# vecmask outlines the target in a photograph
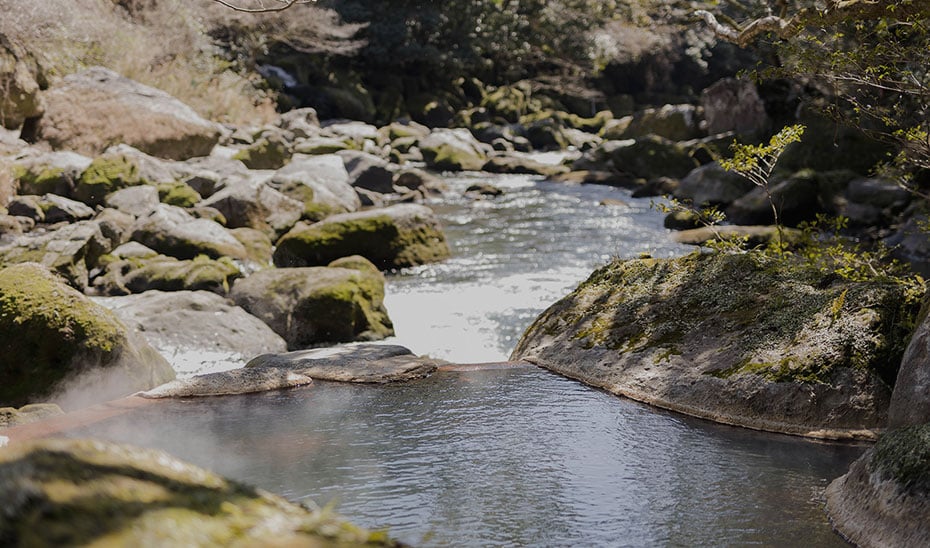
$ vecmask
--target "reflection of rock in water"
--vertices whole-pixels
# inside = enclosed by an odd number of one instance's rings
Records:
[[[147,398],[158,398],[212,396],[249,393],[293,387],[312,383],[312,379],[304,375],[283,369],[268,367],[241,369],[223,372],[207,374],[170,382],[145,392],[139,394]]]

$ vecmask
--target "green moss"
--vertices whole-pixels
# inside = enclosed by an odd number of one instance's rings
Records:
[[[5,349],[0,360],[0,400],[15,405],[24,404],[31,398],[45,393],[59,381],[72,372],[71,367],[83,364],[98,364],[122,348],[125,341],[124,327],[110,311],[96,304],[58,280],[41,266],[29,263],[7,267],[0,272],[0,348]]]
[[[65,196],[70,194],[73,183],[65,173],[63,169],[50,166],[42,166],[37,168],[29,169],[19,165],[13,165],[13,175],[20,183],[19,193],[41,195],[50,193]]]
[[[140,185],[149,183],[141,175],[138,167],[133,160],[121,154],[97,157],[81,175],[74,190],[75,198],[91,206],[101,205],[106,195],[117,190],[127,187]]]
[[[893,480],[908,493],[926,496],[930,493],[930,424],[926,424],[898,429],[883,435],[873,448],[873,455],[869,462],[869,472],[878,473],[883,480]]]
[[[192,207],[202,200],[202,196],[186,183],[178,182],[172,183],[164,183],[157,185],[160,202],[167,204],[186,208]]]
[[[249,169],[278,169],[284,166],[290,159],[291,154],[287,144],[280,139],[272,138],[262,138],[249,147],[241,150],[234,155],[232,159],[241,160]]]

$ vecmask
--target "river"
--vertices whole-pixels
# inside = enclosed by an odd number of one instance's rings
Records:
[[[407,384],[368,386],[319,383],[310,388],[234,397],[171,401],[73,433],[162,448],[182,458],[290,498],[334,505],[338,512],[366,527],[387,527],[394,537],[423,546],[593,546],[844,545],[828,525],[821,502],[823,488],[863,451],[861,446],[825,443],[723,426],[666,412],[610,395],[534,367],[439,374]],[[631,199],[625,191],[606,187],[557,185],[522,176],[494,176],[489,180],[506,192],[495,199],[454,198],[431,204],[443,220],[455,257],[443,263],[410,269],[388,276],[386,304],[398,331],[395,341],[419,353],[463,363],[504,360],[532,319],[613,256],[670,256],[690,251],[670,242],[648,200]],[[475,177],[460,177],[448,181],[458,196]]]

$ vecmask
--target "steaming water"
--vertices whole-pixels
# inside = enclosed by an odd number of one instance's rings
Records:
[[[657,257],[678,256],[694,249],[671,242],[662,226],[662,216],[651,208],[649,199],[631,199],[628,192],[609,187],[589,185],[575,186],[537,181],[527,176],[495,176],[489,181],[506,192],[502,197],[478,201],[463,197],[432,204],[442,220],[454,257],[442,263],[410,269],[388,279],[386,305],[395,324],[397,341],[415,352],[460,363],[495,361],[506,359],[519,337],[541,311],[572,290],[596,268],[616,256],[633,257],[645,252]],[[489,180],[487,175],[449,179],[449,185],[460,192],[477,181]],[[614,200],[613,205],[598,205],[605,200]]]
[[[167,402],[75,433],[162,448],[182,458],[296,500],[334,503],[338,511],[360,525],[389,528],[394,537],[423,546],[817,545],[844,545],[830,530],[820,501],[826,483],[843,473],[862,447],[826,444],[716,425],[664,412],[606,394],[541,370],[529,368],[462,373],[442,373],[407,385],[367,386],[318,383],[310,388],[254,395]],[[631,200],[624,192],[604,187],[568,187],[520,177],[495,177],[492,182],[507,191],[503,197],[478,202],[463,198],[433,205],[443,219],[455,256],[445,263],[407,270],[389,278],[387,305],[398,332],[396,341],[418,352],[461,362],[504,360],[531,319],[613,256],[674,255],[688,251],[671,244],[647,200]],[[476,180],[462,177],[449,182],[459,190]],[[603,199],[621,199],[627,204],[598,206]]]

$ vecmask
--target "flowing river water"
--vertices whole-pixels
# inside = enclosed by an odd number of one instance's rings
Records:
[[[420,546],[595,546],[844,545],[831,530],[822,508],[822,490],[862,452],[862,446],[831,444],[728,427],[672,414],[610,395],[533,367],[494,370],[440,373],[413,383],[379,386],[318,383],[310,388],[253,395],[166,402],[74,433],[161,448],[187,460],[288,497],[334,505],[337,511],[361,526],[388,528],[394,537]],[[606,187],[557,185],[520,176],[493,176],[492,182],[506,194],[484,201],[461,197],[432,204],[443,220],[455,257],[441,264],[420,267],[389,276],[386,303],[399,335],[393,340],[423,354],[463,363],[505,360],[522,332],[539,313],[613,256],[670,256],[689,251],[670,242],[648,200],[633,200],[623,191]],[[465,177],[448,181],[458,192],[477,179]]]

